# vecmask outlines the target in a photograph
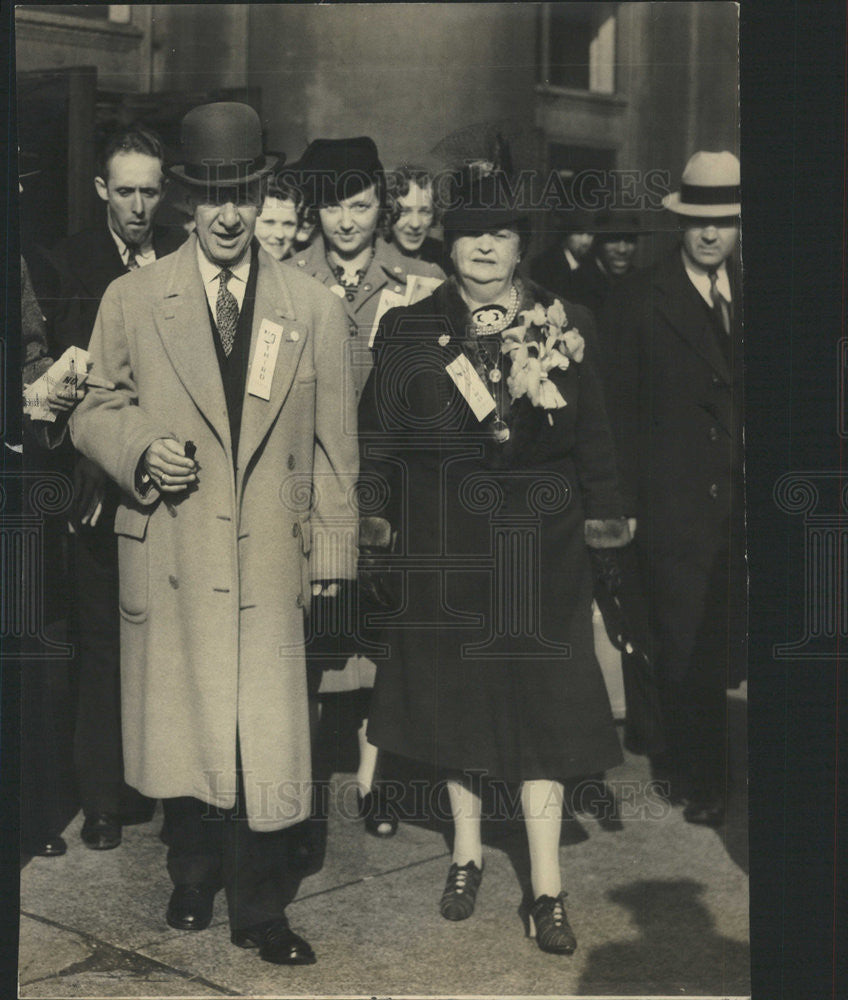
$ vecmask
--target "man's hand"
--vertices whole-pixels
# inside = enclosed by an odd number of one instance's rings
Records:
[[[79,523],[93,527],[97,524],[102,508],[107,475],[98,465],[83,455],[78,455],[74,470],[74,482],[76,502],[76,513]]]
[[[184,446],[172,438],[162,438],[153,442],[144,453],[143,460],[144,469],[158,490],[162,492],[173,493],[181,492],[197,481],[198,462],[184,455]]]

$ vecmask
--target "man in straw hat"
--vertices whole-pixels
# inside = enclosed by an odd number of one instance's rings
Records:
[[[208,927],[216,889],[226,890],[232,943],[259,948],[262,959],[283,965],[314,962],[312,948],[289,928],[284,911],[293,889],[284,830],[309,816],[311,767],[304,649],[304,612],[312,594],[331,593],[355,572],[353,489],[358,465],[354,395],[346,361],[347,324],[340,301],[311,278],[278,264],[253,242],[255,223],[275,158],[263,155],[260,118],[243,103],[217,103],[194,108],[181,122],[182,163],[170,172],[187,189],[197,229],[178,252],[115,281],[104,294],[90,345],[96,366],[117,388],[91,392],[75,415],[72,430],[76,446],[104,468],[123,490],[115,521],[119,547],[124,755],[127,781],[147,795],[163,798],[169,835],[168,870],[175,885],[166,914],[170,926],[187,931]]]
[[[744,505],[742,435],[743,371],[740,287],[731,260],[738,239],[740,207],[740,165],[731,152],[697,152],[686,164],[680,190],[664,198],[664,206],[679,218],[681,244],[654,267],[625,278],[602,314],[600,328],[606,366],[607,402],[617,440],[620,469],[630,514],[637,519],[636,543],[650,609],[653,649],[665,719],[666,753],[653,761],[657,776],[669,779],[672,797],[684,800],[686,821],[718,826],[724,818],[727,783],[726,689],[741,682],[745,668],[746,582],[744,559]]]

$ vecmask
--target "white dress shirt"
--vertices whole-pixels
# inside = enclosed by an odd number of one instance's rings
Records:
[[[706,269],[698,267],[692,263],[686,254],[681,251],[685,269],[690,280],[709,307],[713,309],[713,302],[710,289],[710,276]],[[728,304],[732,302],[730,282],[725,261],[716,270],[716,288]]]
[[[206,256],[198,242],[196,247],[199,270],[213,318],[217,316],[217,302],[220,286],[220,275],[223,269],[221,265],[211,262]],[[250,270],[251,256],[249,248],[237,264],[229,266],[232,276],[227,285],[228,290],[233,294],[241,311]]]
[[[152,235],[150,235],[142,246],[135,249],[136,261],[139,266],[142,267],[154,262],[156,257],[152,242]],[[115,233],[111,226],[107,226],[120,255],[124,266],[128,267],[130,252],[129,247],[121,237]]]

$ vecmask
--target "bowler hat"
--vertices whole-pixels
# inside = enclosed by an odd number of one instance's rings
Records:
[[[267,156],[263,153],[261,123],[256,111],[248,105],[236,102],[221,102],[198,106],[187,113],[182,120],[180,142],[181,163],[169,168],[168,173],[177,180],[192,187],[218,187],[249,183],[270,173],[280,160],[278,156]]]
[[[339,203],[382,181],[384,172],[375,142],[369,136],[338,139],[317,139],[312,141],[298,161],[289,165],[284,173],[286,179],[295,183],[303,193],[306,204],[311,207],[320,207]]]
[[[732,152],[712,152],[698,151],[690,158],[682,174],[680,191],[664,196],[662,204],[677,215],[715,218],[736,216],[740,214],[740,162]]]
[[[468,232],[480,232],[509,226],[529,218],[530,211],[521,204],[522,198],[521,191],[511,191],[510,178],[505,172],[490,168],[489,164],[477,163],[466,166],[450,176],[446,207],[443,213],[442,222],[445,233]]]

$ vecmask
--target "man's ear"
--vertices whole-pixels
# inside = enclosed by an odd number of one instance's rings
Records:
[[[108,201],[108,190],[106,181],[101,176],[96,176],[94,179],[94,183],[96,191],[101,200]]]

